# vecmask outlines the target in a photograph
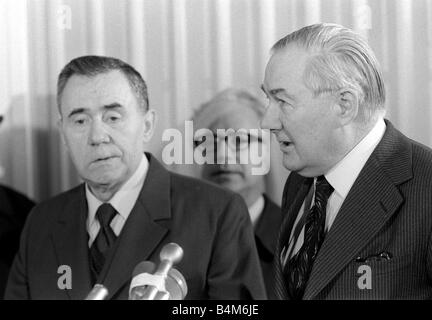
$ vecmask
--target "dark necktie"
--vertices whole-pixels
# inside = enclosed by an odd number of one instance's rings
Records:
[[[302,299],[307,282],[313,266],[314,261],[323,242],[325,235],[325,226],[327,201],[334,189],[323,176],[319,176],[316,181],[314,204],[306,217],[304,233],[304,241],[302,246],[297,253],[288,260],[283,271],[287,287],[289,297],[294,300],[298,300]],[[293,245],[294,247],[298,239],[294,239]]]
[[[115,216],[117,212],[109,203],[105,203],[100,205],[96,213],[96,217],[100,224],[100,228],[99,232],[92,245],[90,249],[91,263],[90,262],[93,282],[95,282],[103,267],[109,250],[112,246],[116,240],[116,236],[113,231],[110,225],[111,221]]]

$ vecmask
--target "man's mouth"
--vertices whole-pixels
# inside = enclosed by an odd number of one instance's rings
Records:
[[[116,158],[116,156],[106,156],[108,157],[102,157],[98,158],[92,162],[96,163],[106,161]]]
[[[239,171],[227,170],[222,169],[220,170],[214,171],[212,174],[213,177],[221,176],[225,175],[240,174],[240,175],[243,174]]]

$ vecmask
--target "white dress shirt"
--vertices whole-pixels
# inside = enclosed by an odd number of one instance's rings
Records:
[[[110,224],[111,227],[116,236],[119,236],[122,229],[138,198],[146,177],[149,165],[147,158],[143,155],[139,165],[135,172],[114,195],[108,202],[114,207],[117,212],[116,216],[113,219]],[[87,229],[89,236],[88,245],[90,248],[100,229],[100,225],[95,216],[97,210],[103,203],[93,195],[88,185],[86,183],[86,197],[88,206]]]
[[[326,179],[334,189],[328,200],[326,208],[326,217],[325,228],[328,233],[345,199],[363,167],[376,147],[383,137],[386,127],[384,120],[381,117],[370,132],[340,161],[324,175]],[[290,252],[293,245],[293,239],[295,227],[304,213],[305,200],[298,214],[292,229],[288,248],[282,252],[282,260],[284,266],[288,257],[286,253]],[[303,244],[304,238],[304,226],[298,238],[291,256],[298,252]],[[313,189],[315,188],[316,178],[314,180]],[[314,200],[312,197],[311,206],[313,205]]]
[[[259,195],[261,196],[248,208],[249,214],[253,226],[254,228],[263,211],[265,205],[265,201],[263,195]]]

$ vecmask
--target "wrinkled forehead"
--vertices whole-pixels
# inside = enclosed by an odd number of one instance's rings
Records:
[[[242,101],[226,100],[214,101],[204,109],[194,121],[194,125],[196,129],[206,128],[211,130],[232,128],[236,130],[242,128],[246,129],[259,128],[260,119],[257,113],[253,108],[253,107]]]
[[[268,62],[265,70],[264,85],[267,89],[274,89],[273,87],[287,80],[292,79],[298,80],[302,79],[306,65],[312,54],[301,47],[300,47],[295,44],[291,44],[286,47],[275,51],[271,56]]]

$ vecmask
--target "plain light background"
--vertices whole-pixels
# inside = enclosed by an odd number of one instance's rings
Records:
[[[264,100],[260,87],[270,48],[276,40],[301,27],[315,22],[334,22],[353,28],[367,37],[383,68],[387,92],[387,117],[406,135],[427,145],[432,146],[432,0],[130,0],[0,0],[0,113],[6,117],[0,128],[0,182],[22,191],[39,202],[80,183],[79,179],[62,144],[57,127],[58,118],[55,100],[57,74],[68,61],[78,56],[89,54],[114,56],[131,64],[142,74],[148,84],[150,104],[158,113],[157,129],[149,150],[159,158],[164,144],[161,139],[163,130],[167,128],[182,128],[197,107],[217,92],[231,86],[247,89]],[[280,203],[283,185],[288,173],[282,166],[277,144],[272,147],[272,169],[268,178],[267,191],[276,202]],[[168,166],[173,171],[195,174],[191,165]]]

